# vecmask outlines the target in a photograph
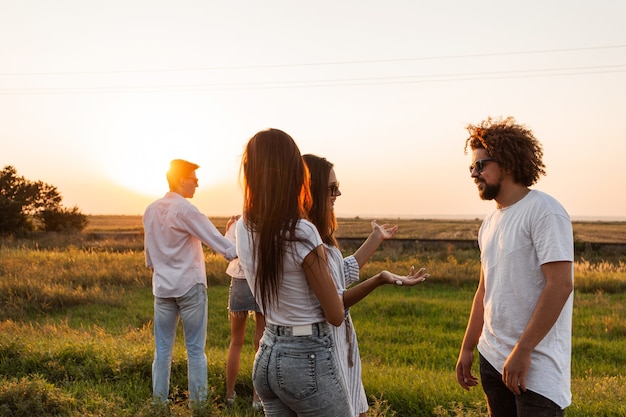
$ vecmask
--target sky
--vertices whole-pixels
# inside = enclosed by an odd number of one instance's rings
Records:
[[[14,166],[20,176],[57,186],[66,207],[76,206],[85,214],[141,214],[148,204],[168,191],[165,175],[170,159],[183,158],[198,164],[199,189],[192,201],[207,216],[225,216],[241,212],[242,193],[239,169],[245,142],[258,131],[272,126],[292,135],[302,153],[315,153],[334,163],[342,194],[335,204],[336,215],[387,218],[480,218],[495,208],[494,201],[481,201],[468,171],[472,153],[464,154],[467,126],[490,117],[512,117],[531,129],[543,146],[547,174],[533,187],[555,196],[574,219],[626,219],[626,135],[623,127],[626,113],[626,4],[623,0],[481,1],[360,0],[301,2],[296,1],[128,0],[0,0],[0,167]]]

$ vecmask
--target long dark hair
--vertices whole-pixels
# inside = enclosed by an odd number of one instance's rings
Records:
[[[321,237],[323,242],[329,245],[337,247],[338,244],[334,234],[337,228],[337,221],[334,212],[330,207],[330,195],[328,182],[331,170],[334,165],[325,158],[310,154],[305,154],[303,158],[309,170],[311,179],[310,183],[311,193],[313,197],[313,203],[309,215],[310,220],[315,224]]]
[[[306,218],[311,205],[308,170],[294,141],[287,133],[277,129],[269,129],[258,132],[248,141],[243,155],[241,169],[243,173],[244,195],[243,216],[253,239],[254,257],[257,266],[255,292],[260,294],[261,307],[265,310],[275,304],[282,279],[283,261],[286,254],[286,243],[295,239],[295,229],[299,219]]]

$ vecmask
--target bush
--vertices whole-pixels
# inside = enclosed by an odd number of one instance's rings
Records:
[[[50,232],[78,232],[83,230],[87,226],[88,220],[86,215],[82,214],[76,206],[70,209],[58,207],[59,208],[46,209],[41,212],[41,219],[43,223],[43,230]]]
[[[7,166],[0,171],[0,233],[15,234],[35,230],[37,226],[47,231],[81,231],[87,226],[87,218],[75,207],[67,209],[61,206],[62,197],[55,186],[39,181],[31,181],[21,176],[18,176],[15,167]]]

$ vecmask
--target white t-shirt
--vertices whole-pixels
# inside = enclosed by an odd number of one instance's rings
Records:
[[[505,362],[527,325],[545,284],[545,279],[540,266],[548,262],[564,261],[573,262],[574,257],[573,234],[571,222],[566,211],[554,198],[540,191],[532,190],[522,200],[511,206],[492,212],[483,222],[479,231],[478,240],[481,251],[481,262],[485,280],[484,323],[477,350],[501,373]],[[570,379],[573,292],[566,302],[555,325],[531,353],[531,364],[526,383],[527,388],[550,399],[563,408],[571,404]]]
[[[279,289],[277,301],[269,311],[263,311],[267,322],[276,325],[293,326],[310,324],[326,320],[321,307],[316,296],[309,286],[302,265],[304,258],[317,247],[323,244],[316,227],[310,222],[301,218],[297,223],[295,233],[299,241],[289,242],[284,256],[282,282]],[[245,272],[245,276],[259,306],[261,306],[260,294],[255,294],[256,270],[256,263],[253,256],[252,237],[248,231],[244,220],[239,220],[236,226],[236,245],[239,258]]]

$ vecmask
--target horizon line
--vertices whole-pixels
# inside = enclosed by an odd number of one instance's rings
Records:
[[[358,218],[367,219],[396,219],[409,220],[413,219],[420,220],[482,220],[486,214],[426,214],[422,215],[402,214],[352,214],[342,213],[337,215],[337,219],[354,219]],[[602,215],[604,216],[586,215],[570,215],[571,221],[609,221],[626,222],[626,216]],[[85,216],[142,216],[142,214],[98,214],[90,213]],[[229,217],[233,214],[208,214],[208,218],[215,217]]]

